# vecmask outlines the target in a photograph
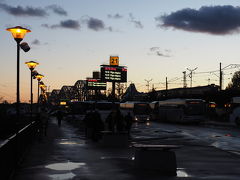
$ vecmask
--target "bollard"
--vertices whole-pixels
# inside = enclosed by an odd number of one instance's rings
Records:
[[[134,159],[135,168],[145,170],[153,170],[165,175],[176,176],[177,165],[175,152],[171,151],[171,149],[179,148],[179,146],[171,145],[148,145],[137,144],[132,146],[135,147],[135,161]]]

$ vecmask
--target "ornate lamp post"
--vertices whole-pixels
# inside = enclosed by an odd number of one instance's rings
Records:
[[[35,76],[38,81],[38,95],[37,98],[38,96],[37,101],[39,104],[39,93],[40,83],[41,79],[45,76],[41,74],[38,74]]]
[[[17,26],[15,27],[14,27],[6,29],[6,30],[11,32],[13,37],[17,43],[17,91],[16,104],[16,108],[17,118],[19,119],[20,110],[19,105],[20,107],[20,91],[19,84],[20,80],[19,82],[20,77],[19,70],[19,66],[20,50],[20,43],[23,39],[26,34],[26,33],[31,32],[29,29],[23,28],[21,26]]]
[[[30,92],[31,106],[31,116],[32,114],[32,109],[33,99],[32,86],[33,72],[33,71],[37,65],[38,65],[40,64],[34,61],[28,61],[30,62],[25,62],[25,65],[26,63],[31,72],[30,77],[31,75],[31,85]]]
[[[41,93],[41,97],[40,95],[42,102],[44,99],[45,97],[46,99],[46,90],[47,86],[41,81],[39,87],[40,85]]]

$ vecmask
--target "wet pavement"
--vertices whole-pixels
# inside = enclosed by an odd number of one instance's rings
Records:
[[[67,122],[63,122],[62,127],[58,127],[54,118],[49,124],[47,136],[45,136],[35,142],[27,153],[25,158],[21,163],[13,179],[18,180],[63,180],[67,179],[86,180],[105,180],[109,179],[120,180],[138,180],[181,179],[187,179],[232,180],[240,180],[240,156],[236,154],[230,153],[211,146],[200,139],[195,139],[188,136],[182,131],[176,131],[168,129],[154,128],[150,125],[136,124],[133,126],[131,139],[129,141],[129,146],[125,147],[107,147],[103,146],[102,142],[93,142],[85,137],[84,130],[74,127]],[[180,145],[181,148],[173,150],[176,154],[177,166],[177,176],[166,176],[157,171],[145,170],[137,169],[134,165],[134,148],[130,146],[134,143],[149,144],[157,144]]]

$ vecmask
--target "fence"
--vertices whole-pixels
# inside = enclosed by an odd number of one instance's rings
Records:
[[[1,179],[9,179],[10,177],[13,173],[21,159],[23,158],[24,154],[36,135],[38,131],[39,127],[39,124],[35,121],[34,121],[27,125],[9,138],[1,142],[0,143],[0,173]]]

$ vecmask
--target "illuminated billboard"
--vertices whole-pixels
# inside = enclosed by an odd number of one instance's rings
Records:
[[[101,80],[105,82],[127,82],[127,68],[123,66],[113,66],[105,65],[101,65]]]
[[[88,79],[86,80],[87,84],[87,89],[90,90],[106,90],[106,82],[103,82],[99,79]]]

